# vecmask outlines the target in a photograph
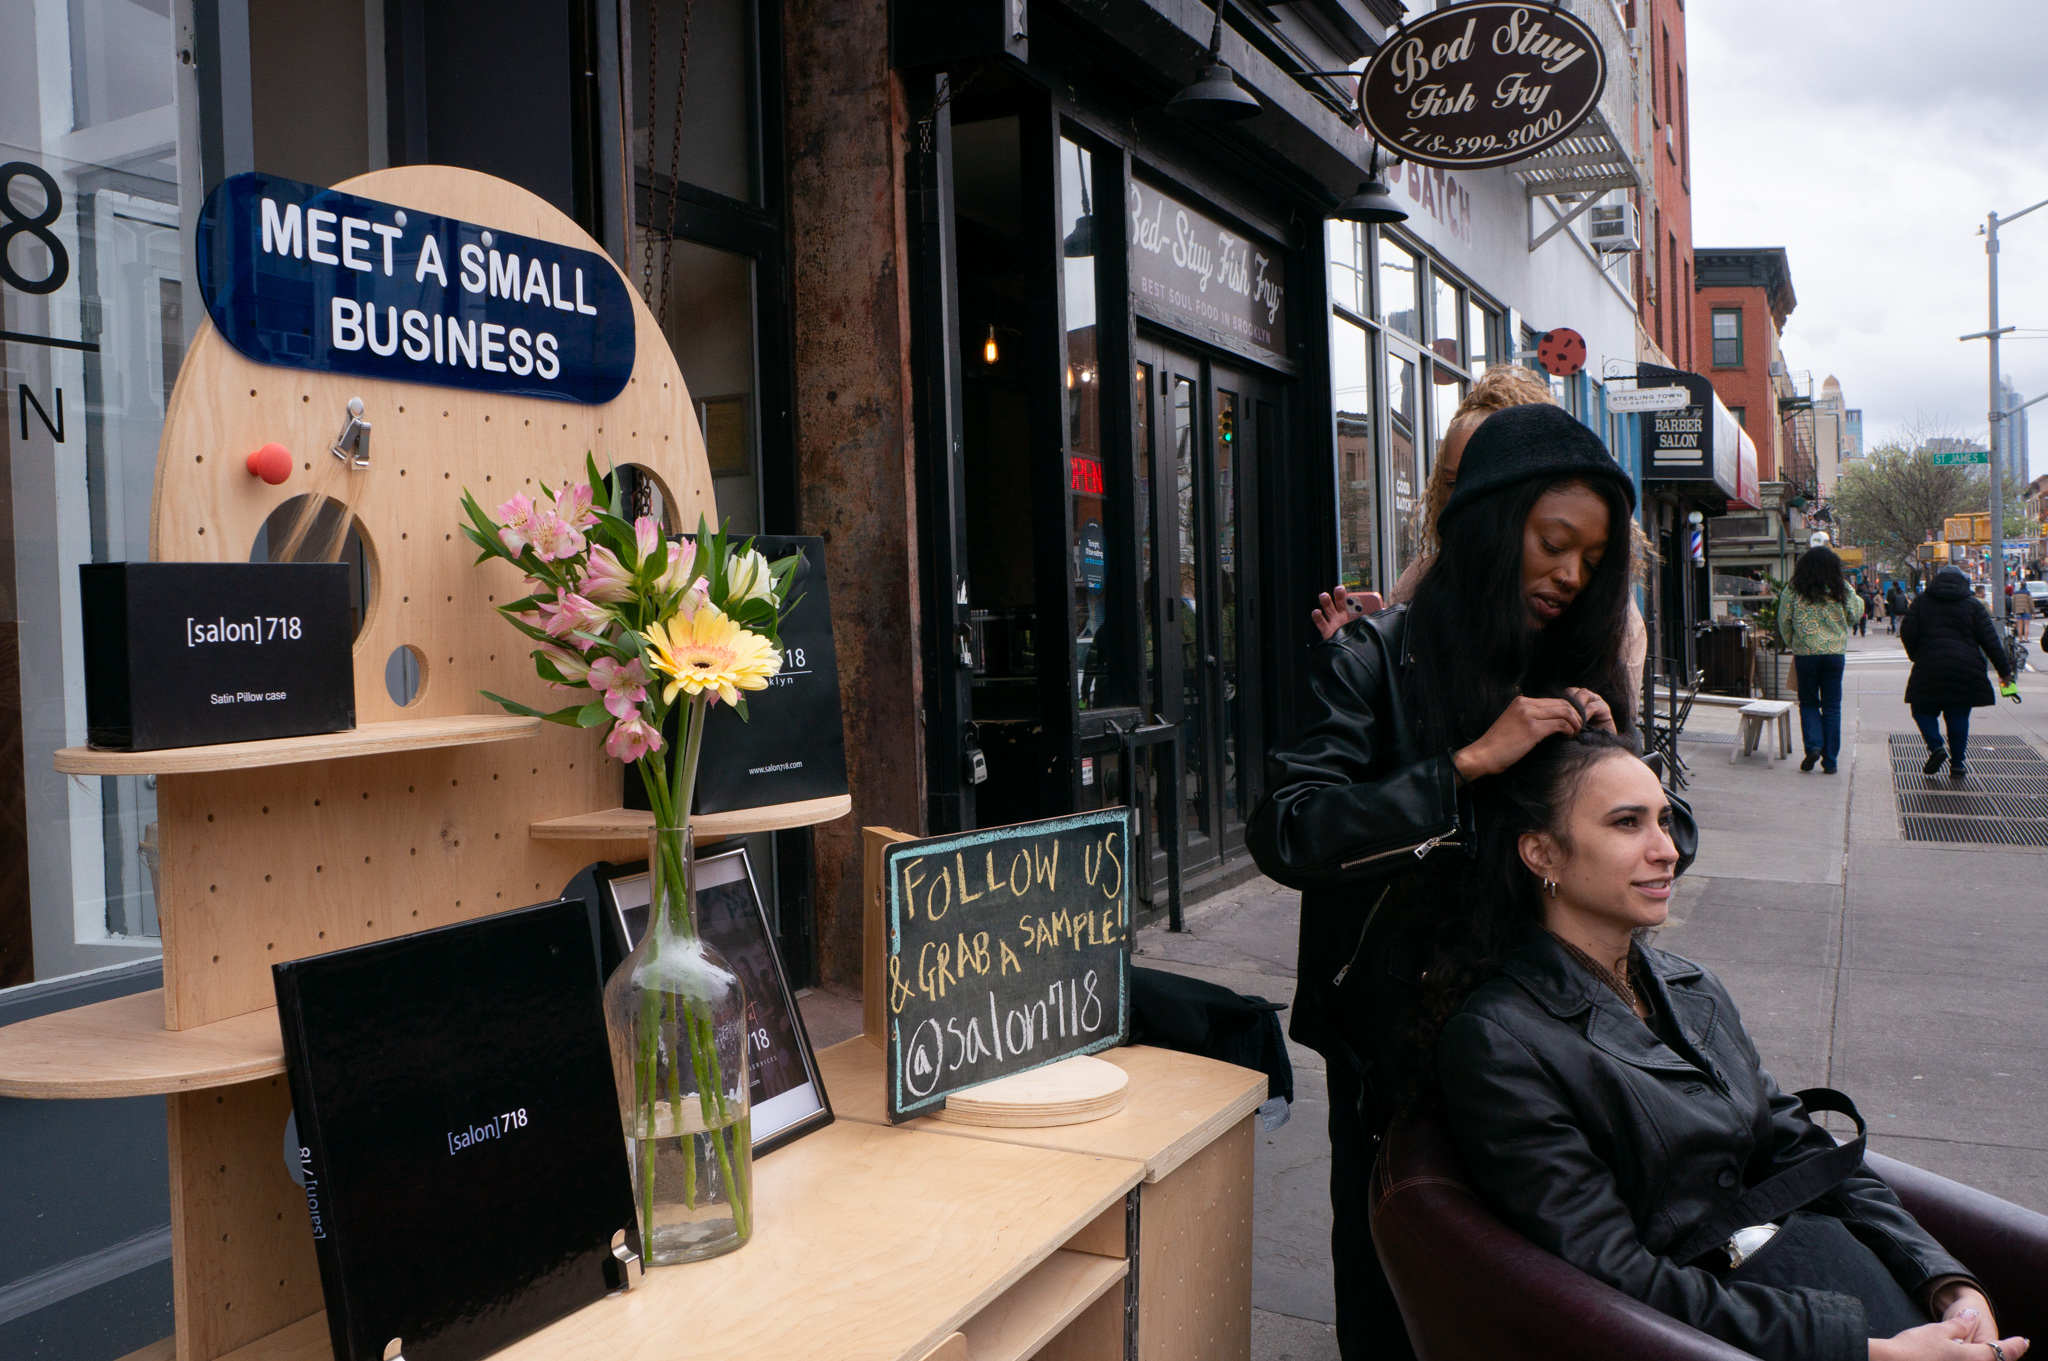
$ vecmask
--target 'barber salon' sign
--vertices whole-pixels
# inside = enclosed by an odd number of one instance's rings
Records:
[[[225,180],[207,199],[197,229],[198,278],[211,320],[238,352],[258,362],[343,374],[587,403],[609,402],[624,387],[634,364],[635,320],[626,285],[608,260],[591,252],[263,174],[244,173]]]
[[[1277,252],[1151,186],[1133,180],[1127,193],[1131,252],[1130,288],[1138,312],[1224,347],[1286,362],[1285,270]]]
[[[1367,127],[1375,139],[1404,159],[1447,170],[1493,166],[1521,161],[1570,136],[1593,110],[1607,78],[1604,51],[1592,30],[1566,10],[1545,4],[1471,3],[1440,9],[1407,25],[1381,46],[1364,74],[1361,104]]]

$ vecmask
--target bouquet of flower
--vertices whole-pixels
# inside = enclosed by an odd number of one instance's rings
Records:
[[[688,825],[708,709],[723,701],[747,718],[745,692],[764,689],[782,666],[778,627],[796,555],[771,564],[748,541],[732,548],[723,529],[670,543],[650,516],[627,520],[612,480],[601,476],[592,457],[585,482],[543,489],[540,501],[518,494],[498,506],[495,521],[465,489],[463,533],[482,550],[478,562],[501,559],[525,574],[531,593],[497,609],[531,643],[535,670],[554,688],[578,693],[575,701],[549,713],[485,691],[485,696],[513,712],[581,728],[607,728],[606,752],[640,767],[657,828],[650,857],[650,922],[631,962],[606,993],[628,1132],[641,1150],[637,1172],[644,1261],[684,1260],[707,1250],[671,1245],[681,1231],[657,1221],[656,1146],[692,1142],[696,1153],[680,1161],[683,1217],[699,1211],[699,1184],[717,1178],[737,1229],[736,1247],[749,1233],[747,1208],[749,1173],[743,1047],[722,1063],[718,1008],[733,991],[733,977],[697,937],[692,920]],[[663,728],[679,707],[678,753],[669,749]],[[629,1015],[614,1015],[613,989],[630,988]]]

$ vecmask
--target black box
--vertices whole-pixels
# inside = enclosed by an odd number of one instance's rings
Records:
[[[839,684],[821,537],[762,535],[753,544],[771,563],[798,552],[804,557],[791,576],[786,595],[797,602],[780,623],[779,633],[785,656],[782,670],[766,689],[747,694],[751,723],[723,703],[709,709],[692,811],[709,814],[845,795],[848,785]],[[646,811],[649,806],[637,764],[625,767],[624,807]],[[672,710],[666,736],[672,747],[677,737],[678,710]]]
[[[296,1134],[287,1155],[305,1192],[335,1361],[380,1361],[392,1337],[417,1361],[476,1361],[625,1285],[610,1240],[637,1241],[632,1183],[609,1050],[591,915],[584,903],[559,901],[272,966]]]
[[[349,730],[355,726],[352,653],[353,629],[348,564],[112,563],[80,565],[88,743],[95,748],[146,751]]]

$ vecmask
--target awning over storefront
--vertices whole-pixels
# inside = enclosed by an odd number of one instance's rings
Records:
[[[1638,372],[1639,388],[1683,386],[1692,400],[1684,408],[1643,414],[1643,477],[1646,485],[1667,484],[1706,502],[1718,512],[1761,509],[1757,457],[1754,443],[1714,390],[1710,382],[1700,375],[1645,365]]]

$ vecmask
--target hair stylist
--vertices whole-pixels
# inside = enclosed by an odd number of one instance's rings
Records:
[[[1331,1103],[1333,1252],[1339,1347],[1349,1361],[1407,1355],[1406,1332],[1371,1245],[1367,1188],[1377,1141],[1407,1082],[1395,1031],[1415,992],[1415,971],[1394,911],[1376,919],[1374,909],[1403,874],[1459,873],[1468,862],[1475,816],[1469,783],[1510,767],[1547,736],[1593,727],[1628,729],[1632,713],[1622,660],[1628,598],[1633,487],[1594,434],[1554,404],[1524,404],[1492,414],[1471,434],[1456,488],[1438,523],[1441,545],[1411,603],[1362,620],[1313,648],[1307,724],[1269,755],[1268,794],[1252,812],[1247,839],[1262,872],[1303,892],[1293,1037],[1326,1056]]]

